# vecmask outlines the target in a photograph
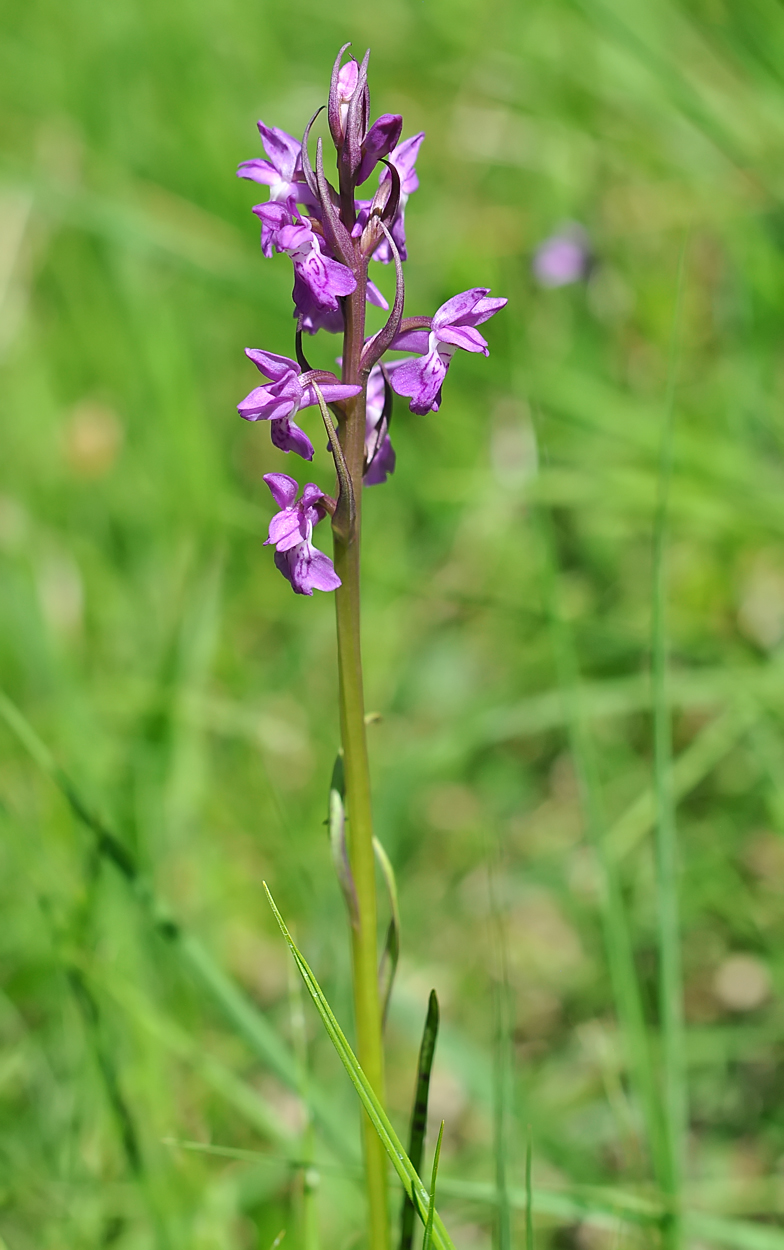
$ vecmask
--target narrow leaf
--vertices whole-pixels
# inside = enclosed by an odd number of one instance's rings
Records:
[[[444,1127],[444,1121],[442,1120],[439,1131],[434,1157],[431,1179],[430,1196],[427,1219],[423,1240],[422,1250],[430,1250],[433,1233],[433,1225],[435,1210],[435,1191]]]
[[[328,1034],[356,1090],[365,1111],[379,1137],[406,1192],[412,1200],[422,1221],[426,1223],[430,1200],[430,1195],[422,1183],[375,1093],[351,1048],[314,975],[292,938],[266,884],[262,883],[276,919]],[[456,1250],[438,1213],[434,1210],[432,1240],[436,1250]]]
[[[419,1175],[421,1168],[427,1120],[430,1081],[438,1033],[440,1013],[436,991],[431,990],[418,1060],[417,1079],[409,1133],[409,1157]],[[404,1198],[401,1214],[400,1250],[411,1250],[414,1224],[415,1208],[407,1194]]]

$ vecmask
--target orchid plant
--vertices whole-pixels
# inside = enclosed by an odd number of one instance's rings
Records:
[[[347,43],[335,59],[326,111],[337,160],[336,187],[326,179],[322,139],[316,143],[314,168],[308,140],[321,108],[307,124],[302,141],[259,121],[258,126],[266,156],[242,162],[237,175],[269,187],[269,200],[252,208],[260,221],[262,255],[287,254],[292,260],[296,360],[256,348],[245,351],[264,379],[237,407],[244,420],[269,422],[273,446],[310,462],[315,452],[311,439],[295,420],[305,408],[319,408],[338,479],[334,498],[308,482],[301,492],[294,477],[275,471],[264,478],[279,510],[270,521],[268,543],[275,547],[275,563],[296,593],[310,596],[314,589],[335,593],[343,779],[335,795],[347,819],[336,821],[337,860],[350,916],[354,1002],[359,1062],[382,1107],[384,1099],[383,1021],[386,995],[380,990],[375,859],[380,852],[373,835],[360,638],[360,541],[362,487],[383,484],[396,467],[389,431],[394,394],[408,399],[410,412],[419,416],[439,410],[446,373],[457,350],[488,354],[488,346],[478,328],[507,303],[480,286],[450,297],[432,316],[404,316],[405,213],[408,199],[417,188],[416,160],[425,134],[401,140],[403,117],[386,113],[371,123],[367,77],[369,56],[343,61]],[[366,1120],[363,1142],[371,1250],[386,1250],[390,1240],[384,1145]],[[321,330],[342,335],[341,376],[310,367],[302,339]],[[391,310],[369,275],[370,261],[394,265],[396,284]],[[312,545],[313,528],[328,515],[332,519],[333,559]],[[366,337],[366,304],[370,302],[389,312],[381,331]],[[377,184],[359,196],[375,173]]]

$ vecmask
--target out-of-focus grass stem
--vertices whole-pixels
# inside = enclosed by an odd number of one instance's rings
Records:
[[[654,746],[654,785],[657,815],[655,831],[659,965],[659,1005],[661,1036],[662,1093],[668,1166],[665,1182],[673,1213],[665,1228],[667,1244],[676,1248],[681,1241],[680,1199],[683,1175],[683,1160],[688,1117],[684,1052],[683,995],[678,887],[678,854],[672,774],[672,730],[667,695],[666,542],[672,463],[674,400],[680,351],[686,240],[679,256],[676,296],[670,344],[668,375],[660,453],[658,499],[654,526],[652,618],[652,658]]]

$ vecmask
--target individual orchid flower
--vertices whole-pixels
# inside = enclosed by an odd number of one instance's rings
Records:
[[[239,415],[250,421],[269,421],[272,443],[284,452],[294,451],[304,459],[311,460],[314,454],[313,444],[303,430],[295,423],[294,418],[301,409],[317,405],[318,401],[313,383],[317,382],[326,401],[332,404],[357,395],[361,390],[360,386],[341,383],[330,372],[314,370],[302,372],[298,363],[286,357],[255,349],[246,349],[245,354],[270,382],[253,389],[238,406]]]
[[[304,487],[301,498],[297,501],[298,483],[287,474],[271,473],[264,475],[264,480],[280,510],[270,521],[269,535],[264,545],[275,545],[275,564],[297,594],[312,595],[314,589],[325,591],[335,590],[341,583],[330,558],[312,545],[311,539],[314,526],[320,522],[329,510],[323,503],[328,498],[317,485],[310,483]]]
[[[326,254],[320,237],[314,230],[309,220],[292,213],[287,205],[269,202],[254,207],[253,212],[261,219],[263,231],[267,229],[270,248],[288,254],[292,260],[295,274],[293,297],[297,310],[305,315],[315,307],[327,312],[334,312],[339,308],[338,299],[353,292],[356,287],[356,279],[348,267]]]
[[[394,349],[411,350],[422,353],[418,358],[405,361],[394,373],[390,383],[397,394],[410,398],[410,410],[419,415],[438,410],[441,400],[441,388],[453,355],[458,348],[468,351],[489,354],[488,344],[476,328],[507,304],[506,298],[488,298],[490,288],[474,288],[451,298],[437,310],[429,327],[404,328],[391,345]]]
[[[269,186],[270,192],[270,202],[280,202],[289,205],[292,210],[297,203],[313,208],[317,208],[317,202],[306,182],[302,170],[301,143],[281,129],[266,126],[260,119],[257,124],[268,159],[254,158],[240,163],[236,172],[239,177]]]
[[[390,232],[400,254],[401,260],[407,259],[405,231],[405,209],[410,195],[418,189],[419,182],[415,167],[420,147],[425,137],[424,132],[420,132],[399,144],[389,156],[389,163],[395,167],[400,179],[400,194],[398,207],[390,227]],[[393,259],[388,241],[385,237],[373,253],[373,259],[388,264]],[[381,183],[391,179],[391,173],[385,169],[381,176]]]

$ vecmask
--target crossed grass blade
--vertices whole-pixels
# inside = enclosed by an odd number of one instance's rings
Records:
[[[423,1223],[427,1225],[431,1196],[423,1184],[353,1052],[313,973],[292,938],[267,885],[263,883],[271,908],[325,1028],[356,1090],[361,1102],[387,1153],[406,1193],[412,1201]],[[449,1236],[437,1211],[433,1210],[432,1223],[432,1243],[436,1250],[455,1250],[454,1244]]]

